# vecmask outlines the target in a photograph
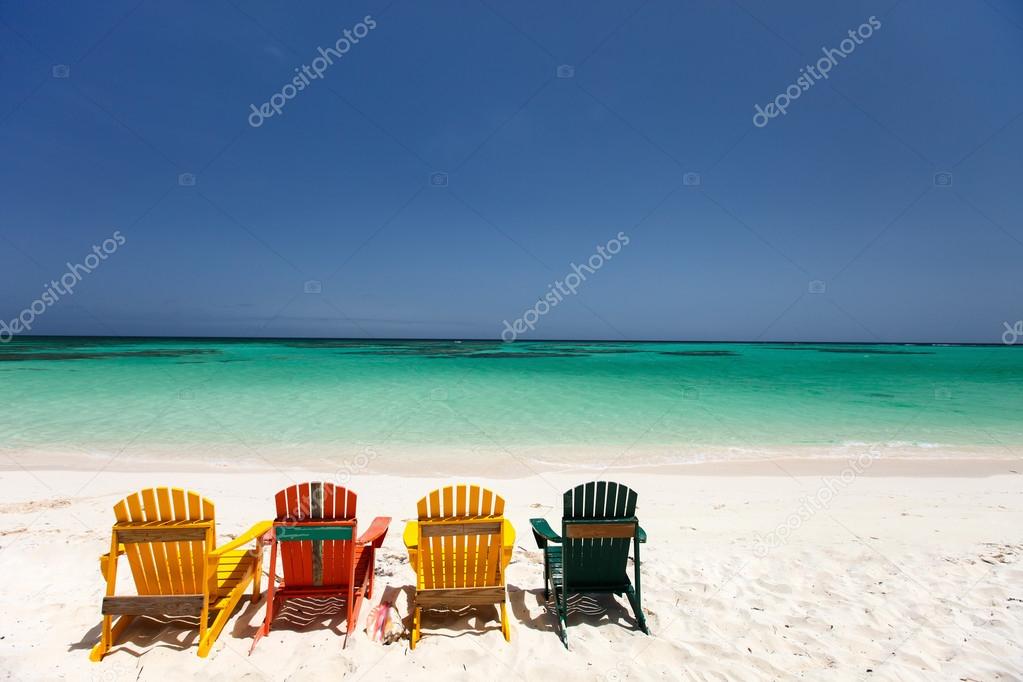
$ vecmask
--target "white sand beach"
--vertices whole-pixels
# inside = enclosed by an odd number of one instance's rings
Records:
[[[570,651],[563,648],[543,601],[542,558],[529,529],[528,518],[542,515],[558,527],[562,491],[595,476],[576,472],[544,473],[522,478],[472,479],[504,495],[519,537],[508,573],[513,639],[504,642],[494,608],[426,615],[420,646],[410,652],[407,639],[387,647],[367,640],[361,621],[343,651],[343,609],[312,614],[290,607],[251,656],[247,652],[265,604],[242,602],[206,660],[196,657],[195,632],[180,621],[137,621],[102,663],[90,663],[87,654],[98,638],[103,584],[96,559],[108,546],[112,504],[130,492],[159,484],[195,489],[216,503],[220,543],[273,514],[272,494],[293,482],[324,479],[317,471],[214,471],[170,465],[163,470],[70,470],[6,466],[0,473],[0,570],[3,576],[0,669],[11,680],[270,680],[339,677],[355,680],[441,679],[694,680],[826,679],[833,680],[1021,680],[1023,669],[1023,461],[876,462],[863,474],[841,481],[843,462],[802,460],[679,467],[657,471],[609,471],[600,478],[621,481],[639,492],[638,514],[650,540],[642,549],[643,604],[652,635],[639,632],[624,599],[600,596],[578,602],[569,617]],[[401,540],[402,523],[414,515],[416,500],[434,487],[467,479],[373,474],[354,477],[363,528],[378,514],[394,518],[378,562],[374,601],[392,598],[406,617],[413,578]]]

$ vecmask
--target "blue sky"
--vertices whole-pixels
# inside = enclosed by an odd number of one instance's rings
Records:
[[[524,338],[998,342],[1006,323],[1023,318],[1023,6],[1009,0],[810,3],[739,2],[368,2],[364,3],[132,2],[0,4],[0,319],[11,320],[116,230],[126,243],[32,321],[32,333],[63,334],[492,338],[620,231],[631,243],[547,313]],[[368,14],[377,26],[257,129],[247,117]],[[882,25],[764,127],[753,126],[754,104],[764,106],[873,15]],[[572,66],[572,77],[558,77],[559,65]]]

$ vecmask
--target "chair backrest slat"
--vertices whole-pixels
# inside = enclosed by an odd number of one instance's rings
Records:
[[[476,485],[459,484],[455,486],[450,486],[432,491],[417,502],[418,519],[423,520],[459,517],[472,518],[503,515],[505,502],[503,498],[489,490]]]
[[[279,551],[286,584],[292,586],[330,586],[346,584],[350,581],[354,562],[354,542],[357,535],[356,513],[357,509],[357,497],[354,492],[328,482],[306,482],[281,490],[275,497],[277,515],[275,528],[323,528],[330,521],[337,522],[326,526],[344,530],[334,533],[325,533],[311,530],[303,535],[295,533],[289,539],[287,532],[278,531]]]
[[[589,518],[604,519],[630,517],[634,515],[638,497],[636,492],[625,486],[617,483],[600,481],[580,485],[564,493],[564,518],[579,519]]]
[[[563,538],[563,564],[566,583],[570,586],[603,585],[626,583],[629,550],[638,528],[635,516],[638,495],[626,486],[613,482],[600,481],[583,484],[566,491],[563,497],[564,509],[562,534]]]
[[[501,564],[504,499],[489,490],[474,484],[460,484],[433,490],[417,502],[418,524],[418,553],[420,589],[444,589],[481,587],[501,585]]]
[[[168,562],[164,543],[149,543],[152,553],[158,594],[174,594],[168,572]],[[147,521],[153,521],[160,520],[160,511],[157,505],[155,489],[146,489],[142,491],[143,509]]]
[[[118,530],[125,533],[125,553],[139,595],[169,595],[196,594],[202,592],[203,565],[208,551],[215,545],[214,505],[194,491],[162,487],[138,491],[115,504],[114,512]]]

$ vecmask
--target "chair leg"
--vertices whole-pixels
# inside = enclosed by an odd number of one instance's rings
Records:
[[[103,616],[101,637],[99,642],[93,648],[90,653],[90,660],[94,662],[100,661],[110,648],[112,643],[111,628],[112,616]]]
[[[200,636],[200,647],[199,656],[204,657],[207,655],[238,604],[245,591],[245,585],[238,585],[229,596],[226,604],[220,608],[214,621],[205,634],[205,636]],[[208,617],[208,610],[204,609],[204,613],[201,617],[204,623]]]
[[[557,603],[557,612],[560,625],[560,631],[561,639],[566,649],[569,649],[568,640],[567,617],[567,593],[564,592],[564,584],[563,586],[562,599],[558,600],[556,593],[555,596]]]
[[[200,615],[200,636],[198,652],[198,657],[206,658],[217,636],[212,631],[218,626],[216,621],[221,619],[225,611],[223,610],[219,611],[215,621],[212,627],[207,626],[209,613],[208,608],[203,608]]]
[[[410,634],[410,649],[414,650],[420,638],[421,611],[421,607],[415,607],[413,614],[412,632]]]
[[[109,651],[119,637],[134,619],[135,615],[122,615],[114,623],[111,616],[104,616],[103,623],[103,631],[100,642],[95,645],[90,653],[90,660],[94,662],[100,661]]]
[[[227,621],[230,617],[234,609],[233,608],[237,603],[237,599],[235,599],[219,611],[208,631],[206,637],[200,641],[199,657],[206,657],[220,634]]]
[[[265,636],[270,632],[274,615],[274,610],[276,599],[273,588],[273,582],[271,581],[268,586],[268,591],[264,621],[253,636],[253,640],[248,654],[251,655],[260,639]]]
[[[634,587],[630,586],[626,591],[626,595],[631,605],[639,627],[645,634],[649,635],[650,633],[645,620],[645,615],[642,609],[639,597]]]
[[[249,653],[251,655],[260,639],[268,634],[271,628],[276,604],[278,600],[275,590],[276,586],[276,567],[277,545],[275,541],[271,547],[271,553],[268,576],[266,607],[264,622],[254,635],[252,644]],[[258,581],[261,570],[261,565],[262,549],[260,549],[260,559],[257,568],[257,576],[254,580]]]
[[[357,625],[358,611],[361,605],[361,601],[362,589],[356,590],[349,587],[346,602],[347,619],[345,637],[343,643],[342,648],[346,648],[348,639],[352,631]]]
[[[253,640],[249,651],[249,655],[252,654],[259,640],[263,637],[268,634],[270,625],[268,621],[265,620],[263,624],[259,627],[253,636]]]
[[[510,642],[510,626],[507,615],[506,602],[502,601],[500,607],[501,613],[502,631],[506,640]]]
[[[209,595],[207,595],[199,617],[199,656],[204,658],[209,649],[208,644],[206,647],[206,653],[202,653],[204,644],[208,639],[209,625],[209,604],[213,598]]]

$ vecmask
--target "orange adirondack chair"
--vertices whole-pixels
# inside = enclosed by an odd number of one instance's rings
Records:
[[[260,593],[262,545],[260,538],[270,529],[271,521],[258,523],[231,542],[216,549],[214,505],[196,492],[162,487],[142,490],[127,497],[114,506],[116,522],[112,528],[110,552],[100,557],[100,567],[107,586],[102,605],[103,622],[101,640],[90,652],[91,661],[100,661],[134,618],[140,615],[163,616],[197,616],[199,620],[199,657],[206,657],[250,582],[253,586],[252,599],[256,600]],[[118,558],[125,554],[137,591],[137,595],[115,596]],[[253,540],[256,544],[254,550],[238,549]],[[213,623],[209,623],[210,612],[216,614]]]
[[[356,516],[357,497],[354,492],[327,482],[300,483],[280,491],[276,496],[277,516],[272,526],[272,540],[266,613],[264,623],[254,636],[250,654],[262,637],[269,633],[275,613],[283,599],[343,597],[346,603],[347,623],[344,645],[357,622],[362,599],[372,597],[375,551],[383,544],[390,522],[390,517],[377,517],[366,532],[357,538]],[[279,586],[275,584],[278,558],[282,564],[284,577]]]
[[[420,638],[422,609],[453,609],[478,605],[500,605],[501,629],[505,639],[510,641],[510,626],[507,618],[505,568],[510,561],[515,536],[513,526],[503,517],[504,499],[489,490],[475,485],[457,485],[434,490],[418,502],[418,520],[407,524],[404,536],[411,563],[416,573],[416,590],[410,646],[414,649]]]

